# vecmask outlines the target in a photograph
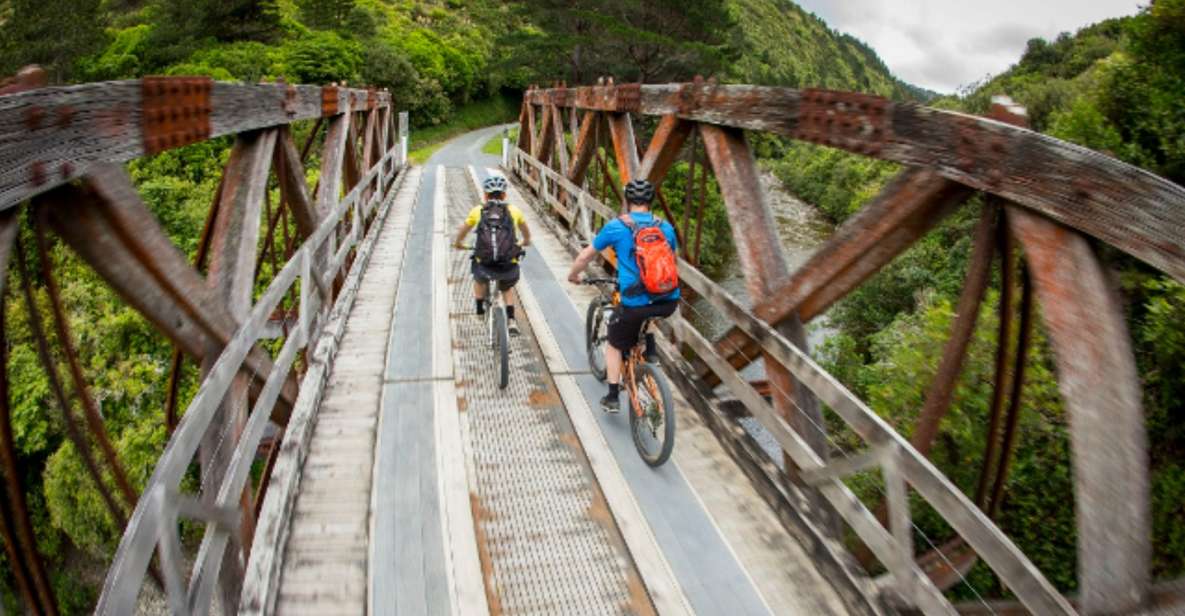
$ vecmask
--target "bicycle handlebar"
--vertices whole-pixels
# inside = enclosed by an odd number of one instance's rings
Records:
[[[612,278],[584,278],[580,284],[589,285],[616,285],[616,280]]]

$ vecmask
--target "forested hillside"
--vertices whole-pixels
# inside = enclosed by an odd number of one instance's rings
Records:
[[[348,83],[390,88],[401,108],[409,109],[420,145],[458,130],[515,118],[516,93],[531,83],[589,84],[601,75],[651,82],[686,80],[697,74],[734,82],[860,90],[900,99],[928,99],[934,95],[897,80],[868,46],[829,27],[788,0],[159,0],[0,0],[0,78],[31,62],[43,65],[56,83],[132,78],[152,74],[202,74],[225,80]],[[1053,41],[1033,40],[1015,67],[963,95],[936,100],[936,105],[982,114],[994,94],[1009,94],[1028,107],[1034,128],[1117,156],[1181,183],[1185,182],[1185,0],[1159,0],[1136,18],[1107,21]],[[838,376],[904,432],[912,427],[948,332],[963,279],[976,207],[964,209],[828,314],[835,333],[821,353]],[[35,301],[45,306],[44,280],[14,263],[5,314],[14,427],[39,538],[66,613],[86,611],[93,601],[101,570],[120,535],[66,438],[33,343],[20,285],[27,277]],[[54,246],[51,252],[88,378],[121,457],[138,487],[146,480],[165,440],[162,412],[172,347],[68,251]],[[1156,575],[1161,578],[1185,574],[1185,287],[1118,253],[1103,252],[1121,286],[1142,378],[1152,451]],[[1074,527],[1065,412],[1060,405],[1048,347],[1039,333],[1024,395],[1021,435],[1000,523],[1061,589],[1075,589]],[[765,136],[753,139],[763,163],[794,192],[838,223],[847,218],[897,171],[897,167],[829,149]],[[179,247],[192,254],[230,146],[226,138],[133,162],[129,169],[143,196]],[[955,401],[934,454],[936,463],[965,489],[973,489],[988,417],[998,298],[992,292],[983,310]],[[981,565],[970,577],[978,593],[1000,596],[1007,593]],[[707,212],[716,236],[729,240],[718,200]],[[922,514],[917,521],[936,540],[948,530]],[[27,262],[37,263],[27,224],[21,234]],[[182,403],[194,392],[196,369],[187,367]]]
[[[602,75],[652,82],[687,80],[699,73],[728,81],[860,89],[900,98],[908,94],[865,45],[837,33],[787,0],[539,0],[512,2],[489,0],[0,0],[0,77],[30,63],[43,65],[54,83],[124,79],[153,74],[208,75],[221,80],[276,80],[315,84],[337,82],[390,88],[400,108],[411,110],[414,149],[463,129],[516,118],[516,93],[531,83],[589,84]],[[21,287],[27,279],[34,302],[44,310],[48,303],[29,224],[22,231],[23,260],[12,265],[5,317],[15,438],[38,537],[64,613],[86,612],[94,600],[103,570],[120,534],[64,432],[51,387],[39,360]],[[86,375],[119,455],[137,489],[143,486],[166,439],[163,415],[172,348],[150,325],[65,248],[51,245],[49,253]],[[229,150],[229,140],[219,139],[133,162],[129,169],[144,199],[178,246],[192,256]],[[0,559],[0,592],[9,611],[18,612],[6,562]],[[180,394],[181,409],[195,390],[197,369],[187,362]],[[707,215],[719,228],[718,239],[728,236],[718,199]],[[712,261],[728,257],[722,248]],[[308,129],[297,127],[299,140]]]

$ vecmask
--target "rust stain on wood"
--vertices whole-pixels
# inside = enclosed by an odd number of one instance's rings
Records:
[[[549,389],[537,389],[531,391],[528,397],[528,402],[531,407],[536,408],[558,405],[559,401],[558,397],[554,391]]]
[[[470,492],[470,499],[479,558],[490,616],[500,616],[503,612],[500,598],[493,575],[493,566],[487,537],[484,531],[483,522],[493,518],[492,513],[483,507],[477,494]]]

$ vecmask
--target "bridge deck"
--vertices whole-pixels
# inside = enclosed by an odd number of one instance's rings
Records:
[[[633,451],[626,418],[593,412],[602,387],[587,371],[583,355],[582,320],[585,291],[561,281],[570,259],[534,212],[527,212],[537,240],[524,264],[521,291],[523,335],[512,342],[512,382],[505,392],[495,386],[492,355],[481,343],[483,323],[474,316],[466,255],[445,248],[458,217],[477,202],[474,183],[487,169],[434,167],[413,170],[400,190],[364,276],[316,422],[287,539],[277,607],[278,613],[388,613],[411,614],[557,613],[768,614],[845,612],[843,603],[691,410],[681,407],[675,457],[661,469],[647,468]]]

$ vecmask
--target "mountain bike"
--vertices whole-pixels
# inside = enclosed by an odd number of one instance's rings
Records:
[[[487,306],[486,310],[487,340],[490,348],[494,350],[499,370],[499,389],[506,389],[509,379],[509,328],[507,313],[502,291],[497,280],[490,280],[487,289]],[[473,246],[455,246],[454,249],[472,251]],[[519,257],[520,262],[525,257],[525,253]]]
[[[623,359],[622,380],[630,402],[630,424],[635,447],[644,461],[652,467],[660,466],[668,460],[673,450],[675,435],[675,422],[674,407],[669,385],[659,368],[644,359],[645,336],[657,318],[645,320],[639,332],[639,340]],[[598,297],[591,302],[586,313],[586,346],[591,373],[603,383],[606,379],[605,347],[608,343],[608,325],[615,312],[621,309],[620,294],[616,289],[616,280],[609,278],[587,278],[581,283],[597,287]]]

